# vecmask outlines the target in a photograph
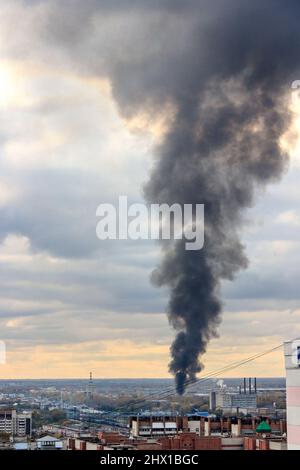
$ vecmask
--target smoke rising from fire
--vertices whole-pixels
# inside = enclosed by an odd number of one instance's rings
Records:
[[[171,348],[170,370],[175,377],[177,392],[182,395],[187,381],[193,380],[202,367],[200,360],[210,339],[216,335],[222,309],[220,290],[222,279],[232,280],[238,271],[247,267],[248,262],[240,238],[244,210],[252,206],[257,190],[280,177],[287,166],[287,158],[280,146],[280,138],[289,126],[291,118],[289,107],[290,84],[296,77],[299,69],[300,35],[299,31],[300,5],[296,0],[269,0],[265,2],[240,0],[200,1],[193,0],[183,1],[166,0],[162,1],[129,2],[128,21],[120,19],[121,2],[113,2],[107,20],[120,28],[107,39],[102,36],[104,43],[99,46],[110,53],[102,66],[110,78],[113,94],[123,114],[127,117],[142,112],[157,114],[171,103],[174,114],[163,141],[156,150],[157,160],[144,191],[148,203],[205,204],[205,244],[202,250],[195,252],[186,251],[183,240],[162,244],[162,263],[152,274],[154,284],[169,289],[168,317],[177,334]]]
[[[247,259],[240,238],[244,211],[253,205],[256,193],[260,188],[282,176],[287,164],[287,157],[280,146],[280,138],[290,125],[289,98],[291,82],[299,77],[300,29],[300,5],[298,0],[209,0],[88,0],[84,2],[67,0],[63,3],[54,1],[41,8],[38,1],[32,22],[37,30],[36,44],[52,44],[44,61],[60,61],[64,53],[64,65],[79,73],[109,77],[113,95],[124,117],[132,117],[141,112],[156,115],[171,104],[174,113],[163,141],[156,149],[157,159],[145,189],[146,200],[151,203],[205,204],[205,247],[199,251],[186,251],[183,240],[162,244],[162,263],[152,275],[154,284],[168,288],[170,295],[168,310],[169,321],[178,333],[171,347],[170,371],[174,374],[178,393],[183,393],[187,380],[193,380],[202,367],[200,361],[210,339],[216,335],[222,309],[220,292],[222,280],[233,279],[238,271],[247,267]],[[15,40],[11,46],[16,57],[23,53],[23,43],[17,51]],[[29,59],[41,52],[27,51]]]
[[[187,381],[194,380],[196,375],[202,368],[199,358],[204,354],[209,340],[215,336],[222,308],[220,289],[222,279],[232,279],[239,270],[247,267],[247,260],[239,236],[244,210],[252,205],[256,188],[278,178],[283,172],[287,160],[280,147],[279,141],[290,122],[287,96],[292,75],[299,67],[299,59],[295,56],[299,48],[299,35],[296,30],[293,15],[300,12],[294,1],[286,9],[284,3],[274,1],[262,6],[255,2],[250,6],[242,2],[229,2],[232,8],[216,10],[211,16],[200,1],[195,13],[200,22],[191,35],[191,49],[187,49],[183,64],[184,74],[180,73],[179,83],[172,97],[178,110],[175,121],[159,150],[160,158],[155,167],[146,188],[147,199],[152,202],[205,204],[205,245],[203,251],[190,253],[185,250],[182,242],[171,243],[163,248],[163,259],[161,265],[153,275],[154,283],[159,286],[168,286],[170,293],[168,313],[170,323],[178,332],[171,348],[170,370],[175,376],[177,392],[182,395]],[[176,81],[176,75],[170,76],[170,81]],[[288,20],[284,26],[282,14]],[[203,17],[210,19],[202,22]]]

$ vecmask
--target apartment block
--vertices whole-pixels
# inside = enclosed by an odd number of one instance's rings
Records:
[[[16,410],[10,409],[0,409],[0,432],[14,436],[31,436],[32,428],[32,414],[29,412],[18,413]]]

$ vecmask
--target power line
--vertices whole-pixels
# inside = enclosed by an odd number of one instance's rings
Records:
[[[273,352],[281,348],[284,343],[280,343],[280,344],[268,350],[258,353],[247,358],[243,360],[232,363],[222,368],[216,370],[206,375],[193,380],[186,381],[186,387],[190,388],[198,384],[209,380],[214,377],[215,377],[224,372],[235,369],[241,366]],[[119,408],[117,416],[121,414],[121,410],[127,408],[132,405],[136,405],[140,407],[145,403],[149,402],[149,399],[157,397],[157,399],[165,399],[170,397],[176,395],[176,391],[174,387],[169,387],[162,391],[153,393],[149,395],[143,399],[138,400],[134,400]],[[293,342],[299,339],[299,337],[292,339]],[[116,416],[115,412],[113,416]]]
[[[191,388],[199,384],[207,381],[214,377],[218,376],[222,373],[239,367],[245,364],[253,361],[265,355],[269,354],[283,346],[281,344],[271,349],[257,354],[256,354],[245,359],[245,360],[232,363],[224,367],[207,374],[207,375],[200,377],[197,379],[188,381],[186,385],[187,388]],[[161,395],[163,392],[163,399],[168,398],[176,394],[176,391],[170,391],[170,394],[168,391],[160,392]],[[143,401],[146,403],[146,400]]]
[[[220,375],[220,374],[237,368],[241,366],[273,352],[281,348],[284,343],[280,343],[280,344],[268,350],[258,353],[247,358],[243,360],[232,363],[222,368],[216,370],[204,376],[198,378],[194,380],[190,380],[186,382],[186,388],[192,387],[198,384],[198,383],[202,383]],[[122,409],[127,410],[129,405],[134,405],[140,407],[148,402],[150,398],[156,397],[161,399],[165,399],[170,397],[176,395],[176,391],[174,387],[167,387],[166,389],[159,392],[156,392],[143,399],[138,400],[134,400],[119,408],[117,413],[113,412],[106,413],[103,418],[103,422],[107,421],[107,424],[114,425],[114,424],[120,426],[116,418],[122,416]],[[294,341],[299,340],[300,338],[298,337],[291,340]]]

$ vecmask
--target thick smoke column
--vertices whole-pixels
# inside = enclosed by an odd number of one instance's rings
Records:
[[[223,279],[232,279],[239,270],[248,265],[239,236],[244,210],[252,205],[257,189],[279,178],[286,166],[287,160],[280,147],[280,138],[290,125],[289,101],[291,81],[300,78],[300,0],[92,0],[85,2],[67,0],[62,4],[56,1],[57,9],[49,6],[46,39],[51,38],[51,46],[67,49],[69,62],[82,71],[109,77],[113,94],[123,116],[134,116],[141,112],[150,114],[166,109],[172,109],[173,114],[168,132],[157,150],[158,158],[145,191],[148,203],[205,203],[205,245],[202,251],[186,251],[184,243],[178,242],[163,245],[163,259],[161,265],[153,274],[153,282],[170,290],[168,313],[170,322],[178,333],[172,345],[170,371],[175,375],[178,393],[183,393],[186,382],[194,378],[201,369],[199,359],[206,349],[209,339],[215,336],[221,313],[220,285]],[[68,8],[63,15],[62,8]]]
[[[205,204],[205,245],[202,251],[186,251],[184,243],[176,242],[165,247],[162,264],[153,275],[154,282],[160,286],[167,286],[171,292],[168,308],[169,321],[178,333],[171,347],[170,371],[175,375],[177,391],[182,395],[187,380],[193,380],[202,367],[199,358],[205,351],[209,339],[215,336],[221,310],[220,285],[222,279],[232,279],[237,271],[247,266],[247,260],[238,234],[244,209],[251,206],[256,188],[280,177],[287,161],[280,147],[279,140],[290,122],[287,110],[287,97],[293,73],[299,68],[299,34],[296,30],[295,15],[299,18],[299,8],[296,2],[270,1],[263,5],[236,1],[225,11],[217,1],[215,11],[206,10],[205,2],[196,9],[200,22],[191,35],[193,43],[180,67],[184,66],[184,78],[180,68],[177,90],[172,97],[177,111],[175,119],[159,151],[160,158],[154,169],[146,189],[147,201],[154,202]],[[209,18],[206,23],[201,21],[201,17]],[[176,73],[170,80],[177,81]]]
[[[152,278],[158,286],[168,286],[170,290],[168,312],[170,323],[179,332],[171,348],[172,359],[169,370],[175,374],[178,394],[182,394],[186,380],[193,380],[201,368],[198,357],[205,352],[207,343],[216,333],[216,327],[220,319],[221,305],[219,292],[221,279],[231,279],[238,270],[248,265],[238,235],[243,209],[252,205],[255,187],[280,176],[285,165],[285,158],[280,149],[279,139],[287,125],[286,105],[282,100],[283,92],[274,81],[274,74],[256,78],[257,65],[255,60],[230,77],[218,81],[213,77],[207,82],[198,82],[199,88],[193,92],[194,99],[190,100],[189,93],[179,96],[177,101],[178,115],[160,151],[161,158],[154,171],[146,189],[148,200],[154,202],[205,204],[205,243],[203,251],[186,251],[184,242],[175,242],[165,247],[163,262]]]

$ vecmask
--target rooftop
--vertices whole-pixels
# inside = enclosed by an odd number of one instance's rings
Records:
[[[46,436],[45,436],[41,438],[37,439],[37,442],[60,442],[60,440],[52,436],[48,435]]]

